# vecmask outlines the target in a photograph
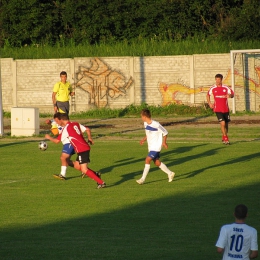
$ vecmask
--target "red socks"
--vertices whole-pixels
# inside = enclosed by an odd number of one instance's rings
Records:
[[[103,184],[104,183],[95,173],[95,172],[89,169],[88,169],[85,174],[94,180],[99,184]]]

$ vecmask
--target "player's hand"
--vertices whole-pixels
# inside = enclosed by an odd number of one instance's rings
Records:
[[[88,139],[88,143],[92,145],[94,145],[94,141],[92,139]]]
[[[47,134],[45,135],[45,139],[49,139],[50,141],[50,136],[51,135]]]
[[[44,122],[49,125],[51,124],[51,120],[49,119],[48,119]]]
[[[164,143],[162,144],[165,149],[168,149],[168,144],[166,143]]]
[[[143,145],[144,144],[144,140],[143,139],[140,141],[140,145]]]

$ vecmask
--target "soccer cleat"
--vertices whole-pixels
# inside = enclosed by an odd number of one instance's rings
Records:
[[[105,188],[106,187],[106,183],[104,181],[102,184],[98,184],[97,189]]]
[[[66,177],[65,177],[60,174],[54,174],[53,177],[61,180],[66,180]]]
[[[101,173],[99,172],[95,172],[96,176],[100,178],[101,180]]]
[[[225,136],[223,142],[223,144],[228,145],[230,144],[229,140],[227,136]]]
[[[137,183],[141,185],[145,182],[141,179],[138,180],[136,180]]]
[[[169,175],[168,179],[169,178],[168,182],[172,182],[175,175],[175,173],[173,172]]]
[[[86,174],[82,172],[81,175],[82,179],[83,178],[87,175]]]

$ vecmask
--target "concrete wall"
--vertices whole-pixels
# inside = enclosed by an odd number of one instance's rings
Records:
[[[91,108],[100,107],[120,108],[132,104],[138,105],[143,102],[155,105],[166,105],[172,103],[199,105],[206,101],[205,95],[210,86],[215,83],[214,76],[218,73],[224,74],[224,84],[231,85],[230,60],[230,54],[222,54],[193,55],[173,56],[133,57],[104,57],[100,58],[84,57],[79,57],[72,59],[51,59],[25,60],[1,59],[2,98],[4,111],[11,111],[11,107],[37,107],[41,113],[53,113],[53,107],[51,98],[53,86],[59,79],[60,71],[65,70],[68,74],[68,81],[74,86],[76,95],[71,100],[71,112],[85,111]],[[247,56],[237,55],[235,62],[235,98],[237,111],[247,110],[258,111],[260,104],[260,63],[259,56]]]

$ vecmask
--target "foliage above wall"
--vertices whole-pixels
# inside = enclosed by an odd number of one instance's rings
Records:
[[[260,17],[260,9],[259,0],[192,0],[119,0],[94,0],[90,1],[80,0],[59,0],[55,1],[45,0],[0,0],[0,48],[6,45],[14,47],[36,44],[65,44],[72,41],[76,44],[87,44],[112,43],[125,40],[129,41],[140,38],[178,41],[200,35],[214,38],[219,37],[232,40],[249,39],[260,39],[259,21]]]

